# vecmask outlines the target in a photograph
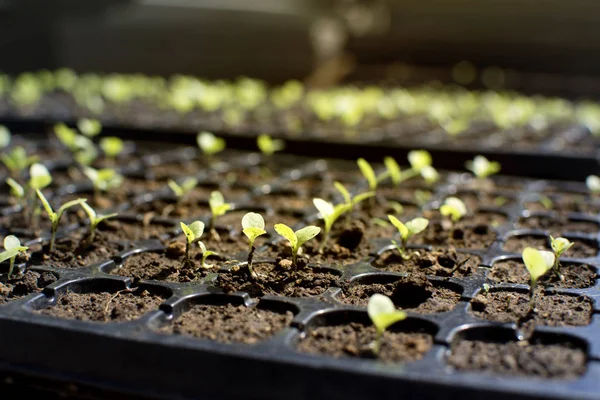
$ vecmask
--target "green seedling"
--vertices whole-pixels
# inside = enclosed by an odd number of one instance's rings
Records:
[[[55,212],[43,194],[40,190],[36,190],[37,195],[42,203],[43,206],[46,211],[51,222],[51,238],[49,246],[49,251],[53,252],[55,244],[55,237],[59,222],[61,217],[66,210],[71,207],[84,203],[88,200],[81,198],[70,201],[59,207],[59,209]]]
[[[213,134],[209,132],[200,132],[197,136],[197,143],[202,152],[206,155],[211,156],[216,154],[222,151],[226,148],[226,143],[224,139],[217,137]]]
[[[313,239],[315,237],[320,233],[321,229],[315,226],[308,226],[298,230],[294,232],[291,228],[284,224],[280,223],[274,226],[275,231],[280,235],[289,241],[292,251],[292,263],[295,269],[297,266],[297,258],[298,254],[301,250],[301,246],[309,240]]]
[[[201,237],[204,232],[205,224],[201,221],[195,221],[189,225],[188,225],[183,222],[179,222],[182,230],[186,237],[186,247],[184,260],[184,264],[190,262],[190,251],[191,247],[194,243],[199,242]]]
[[[429,166],[432,166],[432,162],[433,162],[431,154],[425,150],[413,150],[409,152],[407,157],[413,171],[417,173],[421,173],[422,169]]]
[[[252,212],[248,212],[242,219],[242,231],[249,241],[249,252],[247,262],[249,272],[251,277],[255,276],[252,266],[253,256],[255,250],[254,243],[258,237],[267,233],[265,229],[265,223],[263,218],[260,214]]]
[[[257,139],[257,145],[262,154],[269,157],[273,155],[276,152],[283,150],[285,147],[285,143],[283,140],[271,138],[268,134],[260,134]]]
[[[123,180],[123,176],[113,169],[107,168],[100,169],[96,169],[89,167],[85,167],[82,172],[89,178],[92,183],[96,197],[100,192],[108,192],[121,186]]]
[[[76,139],[78,135],[76,131],[70,128],[63,123],[59,123],[54,126],[54,132],[61,143],[66,147],[73,153],[78,150],[77,146]]]
[[[534,249],[536,248],[526,247],[522,253],[522,259],[530,275],[531,280],[530,283],[530,312],[533,312],[535,308],[535,291],[539,278],[546,274],[553,266],[555,262],[555,257],[553,253],[549,251]]]
[[[25,193],[25,189],[17,182],[13,179],[11,178],[7,178],[6,183],[10,186],[11,190],[11,195],[16,199],[16,203],[23,207],[25,206],[25,199],[26,201]]]
[[[31,165],[29,170],[30,178],[28,182],[27,194],[26,195],[28,200],[27,203],[28,205],[25,213],[27,218],[33,226],[37,226],[37,202],[36,191],[44,189],[51,184],[52,178],[47,168],[43,164],[35,163]]]
[[[332,226],[338,218],[348,211],[352,208],[352,204],[339,204],[335,205],[320,198],[314,198],[313,203],[319,212],[324,222],[324,231],[322,240],[319,248],[319,252],[322,252],[329,237]]]
[[[69,149],[77,162],[83,165],[90,165],[97,156],[98,153],[95,145],[88,137],[78,134],[75,130],[70,128],[64,124],[61,123],[54,126],[54,131],[59,140],[63,143],[63,145]]]
[[[97,214],[95,210],[85,202],[81,202],[81,206],[87,214],[90,221],[90,229],[86,243],[87,246],[91,245],[95,240],[96,230],[97,226],[103,221],[117,216],[117,213],[112,213],[105,215]]]
[[[364,158],[360,158],[357,160],[357,164],[363,176],[367,181],[370,191],[376,191],[379,181],[377,176],[374,170],[370,164]]]
[[[403,311],[396,309],[391,299],[384,295],[377,293],[370,297],[368,304],[367,311],[370,318],[376,328],[376,338],[373,344],[373,351],[377,356],[380,351],[383,334],[386,329],[395,323],[403,320],[407,318],[407,314]]]
[[[346,189],[342,183],[335,181],[333,186],[339,191],[342,196],[344,200],[344,204],[348,205],[351,209],[356,205],[363,201],[376,195],[375,191],[370,191],[358,194],[354,196],[351,196],[350,192]]]
[[[206,264],[206,259],[210,256],[216,256],[219,254],[215,252],[208,250],[207,249],[205,245],[202,241],[199,241],[199,246],[202,252],[201,264],[201,268],[205,269],[209,269],[213,267],[214,266],[210,264]]]
[[[169,178],[168,185],[173,192],[177,198],[177,203],[182,203],[186,195],[187,195],[197,186],[198,182],[197,178],[192,177],[188,177],[180,184],[173,180]]]
[[[12,177],[16,178],[20,176],[22,171],[23,171],[31,165],[35,163],[40,159],[36,156],[27,156],[26,151],[22,146],[16,146],[9,151],[1,155],[0,159],[5,165],[9,170]]]
[[[82,118],[77,121],[77,127],[80,132],[84,135],[90,138],[96,136],[102,132],[102,126],[99,120],[87,118]]]
[[[562,280],[564,280],[564,276],[560,272],[560,257],[575,244],[567,239],[563,237],[559,237],[555,238],[550,235],[551,243],[551,247],[554,253],[555,258],[553,266],[553,270],[556,275]]]
[[[425,218],[419,217],[409,221],[405,224],[392,215],[388,215],[388,219],[392,224],[398,230],[401,240],[399,245],[397,241],[392,240],[392,242],[399,252],[403,259],[409,259],[411,255],[406,253],[407,242],[409,238],[422,232],[427,228],[429,221]]]
[[[497,173],[501,170],[501,166],[499,162],[494,162],[490,161],[485,157],[480,155],[476,155],[473,160],[467,161],[465,165],[468,170],[472,171],[475,176],[479,179],[484,179],[492,175]]]
[[[457,222],[464,217],[467,213],[467,209],[465,203],[457,197],[447,197],[443,205],[439,209],[440,213],[444,216],[450,217],[453,222]]]
[[[28,246],[22,246],[19,240],[15,235],[9,235],[4,238],[3,246],[4,244],[4,251],[0,255],[0,263],[9,260],[9,269],[7,279],[11,277],[14,267],[15,260],[18,254],[24,252],[28,250]]]
[[[586,185],[589,190],[592,194],[596,195],[600,193],[600,177],[599,177],[595,175],[589,175],[586,179]]]
[[[100,147],[107,158],[112,161],[118,157],[123,151],[125,146],[123,140],[117,137],[103,137],[99,143]]]
[[[210,195],[209,201],[209,205],[211,212],[210,228],[211,233],[216,234],[215,228],[216,226],[216,220],[218,217],[223,215],[232,208],[232,203],[226,203],[222,194],[218,191],[212,191]]]
[[[4,125],[0,125],[0,149],[2,149],[6,148],[10,144],[11,138],[11,134],[9,130]]]
[[[384,157],[384,166],[385,164],[387,174],[390,178],[393,184],[397,186],[405,179],[402,175],[402,172],[400,167],[393,157]]]
[[[543,195],[539,195],[538,198],[538,202],[547,210],[548,210],[552,209],[553,205],[553,201],[547,196]]]

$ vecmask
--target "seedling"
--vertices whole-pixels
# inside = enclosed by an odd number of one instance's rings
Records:
[[[553,266],[553,270],[558,277],[562,280],[564,280],[564,276],[560,272],[560,263],[559,261],[561,256],[574,245],[574,242],[571,242],[567,239],[563,237],[559,237],[555,238],[550,235],[551,243],[551,247],[554,252],[555,259]]]
[[[119,154],[121,154],[125,146],[123,140],[117,137],[105,137],[100,140],[99,145],[105,155],[111,162],[118,157]]]
[[[479,179],[484,179],[492,175],[497,173],[501,170],[501,166],[499,162],[494,162],[490,161],[485,157],[481,155],[476,155],[473,160],[467,161],[465,165],[468,170],[472,171],[475,176]]]
[[[413,236],[422,232],[427,228],[429,221],[425,218],[419,217],[409,221],[405,224],[392,215],[388,215],[388,219],[396,228],[400,234],[401,241],[399,245],[397,241],[392,240],[392,242],[399,252],[403,259],[409,259],[411,255],[406,253],[406,248],[408,239]]]
[[[242,219],[242,231],[249,241],[249,252],[247,262],[249,272],[251,277],[256,276],[252,268],[253,255],[255,250],[254,243],[258,237],[267,233],[264,228],[265,228],[265,223],[263,218],[260,214],[252,212],[248,212]]]
[[[411,167],[411,169],[417,173],[421,172],[424,167],[432,166],[432,162],[433,162],[431,154],[425,150],[413,150],[408,153],[407,157]]]
[[[177,202],[182,203],[184,198],[197,186],[198,182],[196,178],[192,177],[188,177],[180,184],[173,180],[169,178],[168,185],[169,187],[177,197]]]
[[[284,224],[280,223],[279,224],[275,224],[274,228],[277,233],[289,241],[292,249],[292,263],[295,269],[297,266],[297,257],[302,245],[315,237],[320,233],[321,229],[315,226],[308,226],[298,230],[294,232],[291,228]]]
[[[271,138],[268,134],[260,134],[257,139],[257,145],[260,151],[266,156],[270,157],[276,152],[283,150],[285,147],[285,143],[283,140]]]
[[[28,250],[28,246],[22,246],[19,240],[15,235],[9,235],[4,238],[3,246],[4,244],[4,251],[0,255],[0,263],[9,260],[9,269],[7,279],[11,277],[14,267],[15,260],[18,254],[24,252]]]
[[[213,267],[213,265],[207,264],[206,263],[206,259],[210,256],[215,256],[219,254],[215,252],[208,250],[207,249],[205,245],[202,241],[199,241],[199,246],[202,252],[201,264],[201,268],[205,269],[209,269]]]
[[[539,278],[546,274],[553,266],[555,262],[555,257],[553,253],[549,251],[534,249],[536,248],[526,247],[522,253],[522,258],[531,278],[530,285],[530,312],[534,312],[535,306],[535,291]]]
[[[82,118],[77,121],[77,127],[82,134],[88,137],[92,137],[97,136],[101,132],[102,128],[100,121],[93,119],[86,118]]]
[[[30,178],[28,184],[28,191],[27,195],[29,204],[26,213],[27,219],[35,226],[37,226],[37,218],[34,219],[37,211],[37,199],[35,191],[43,189],[52,183],[52,178],[47,168],[41,164],[36,163],[31,165],[30,170]]]
[[[453,222],[457,222],[464,217],[467,213],[467,209],[465,203],[457,197],[447,197],[443,205],[439,209],[440,213],[444,216],[450,217]]]
[[[543,195],[539,195],[538,200],[538,201],[544,208],[548,210],[552,209],[553,205],[553,201],[547,196]]]
[[[54,249],[55,241],[55,237],[59,222],[61,217],[66,210],[71,207],[81,204],[85,203],[87,199],[80,198],[75,200],[70,201],[59,207],[56,213],[40,190],[36,190],[37,195],[41,201],[43,206],[47,213],[52,225],[51,230],[51,238],[49,246],[49,250],[51,253]]]
[[[386,168],[387,174],[390,178],[392,182],[397,187],[404,179],[402,175],[401,169],[397,162],[391,157],[384,157],[384,164]]]
[[[600,194],[600,177],[599,177],[595,175],[589,175],[586,179],[586,185],[589,190],[595,195]]]
[[[87,240],[86,245],[89,246],[94,242],[96,231],[97,226],[103,221],[114,217],[118,215],[117,213],[113,213],[105,215],[97,214],[95,210],[85,202],[81,202],[81,205],[87,214],[90,220],[90,231]]]
[[[96,197],[100,192],[108,192],[122,185],[123,180],[123,176],[119,174],[116,170],[108,168],[99,169],[95,169],[90,167],[84,167],[83,172],[92,182]]]
[[[190,249],[193,244],[200,241],[200,239],[204,231],[205,225],[202,221],[195,221],[189,225],[185,224],[184,222],[180,222],[180,225],[186,237],[186,248],[185,253],[184,264],[190,261]]]
[[[223,215],[232,208],[232,203],[226,203],[222,194],[218,191],[212,191],[209,200],[209,205],[211,212],[210,229],[211,233],[216,234],[215,228],[216,224],[216,220],[218,217]]]
[[[97,156],[97,151],[93,142],[87,137],[79,134],[74,130],[68,127],[65,124],[61,123],[54,126],[54,131],[58,138],[71,152],[77,162],[83,165],[89,165]]]
[[[379,181],[375,172],[371,165],[364,158],[360,158],[357,160],[357,164],[363,176],[367,181],[370,191],[376,191]]]
[[[17,199],[17,203],[20,203],[22,206],[25,199],[25,189],[17,182],[13,179],[11,178],[7,178],[6,182],[11,188],[11,194]]]
[[[200,132],[197,136],[197,143],[202,152],[207,155],[210,156],[214,155],[222,151],[226,148],[226,143],[224,139],[216,137],[215,135],[209,132]]]
[[[376,338],[373,344],[373,352],[377,355],[379,355],[383,334],[386,329],[395,323],[403,320],[407,318],[407,314],[403,311],[396,309],[391,299],[384,295],[376,293],[369,298],[367,310],[369,316],[376,328]]]
[[[329,237],[332,226],[339,217],[348,211],[352,208],[352,203],[348,204],[339,204],[335,205],[320,198],[314,198],[313,203],[319,212],[324,222],[324,232],[322,241],[319,248],[319,252],[322,252]]]
[[[348,205],[351,209],[357,204],[367,199],[376,195],[375,191],[370,191],[358,194],[352,197],[349,191],[345,188],[343,184],[337,181],[334,182],[334,187],[339,191],[342,196],[344,200],[344,204]]]
[[[9,130],[4,125],[0,125],[0,149],[2,149],[6,148],[10,144],[11,138],[11,134]]]
[[[12,177],[17,178],[20,176],[21,172],[31,165],[35,163],[40,159],[36,156],[27,156],[26,151],[23,147],[17,146],[5,153],[0,156],[0,159],[5,165],[9,170]]]

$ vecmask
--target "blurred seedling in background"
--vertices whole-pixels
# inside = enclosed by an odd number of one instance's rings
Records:
[[[87,137],[91,138],[96,136],[101,133],[102,129],[101,122],[96,119],[82,118],[77,121],[77,127],[80,132]]]
[[[197,134],[197,142],[198,146],[204,155],[211,157],[223,151],[226,147],[226,143],[224,139],[220,138],[209,132],[204,131]]]
[[[264,176],[272,176],[273,161],[272,157],[275,152],[282,151],[285,147],[285,142],[280,139],[274,139],[270,136],[266,134],[260,134],[257,139],[257,145],[262,154],[264,158],[264,163],[263,167],[261,171]]]
[[[9,171],[11,176],[15,179],[19,179],[25,169],[29,167],[33,164],[39,161],[39,157],[35,155],[31,156],[27,156],[26,151],[23,147],[19,146],[15,146],[15,147],[4,153],[0,155],[0,159],[5,165]]]
[[[445,199],[444,204],[440,206],[439,210],[442,215],[446,217],[449,217],[452,222],[455,223],[461,220],[468,212],[466,205],[463,201],[456,197],[449,197]]]
[[[599,177],[595,175],[589,175],[586,179],[586,185],[588,189],[593,195],[597,195],[600,194],[600,177]]]
[[[123,151],[125,147],[123,140],[117,137],[105,137],[100,140],[99,144],[106,158],[109,165],[114,165],[116,159]]]
[[[8,147],[10,144],[12,137],[10,132],[6,126],[2,125],[0,125],[0,149],[4,149]]]
[[[5,237],[3,242],[4,250],[0,255],[0,263],[9,260],[9,268],[7,278],[9,281],[13,272],[16,257],[21,253],[23,253],[29,249],[29,247],[21,245],[20,241],[15,235],[9,235]]]
[[[210,195],[209,201],[209,205],[211,213],[211,216],[209,228],[210,232],[214,239],[220,240],[219,236],[216,230],[216,221],[218,217],[223,215],[227,212],[232,209],[232,203],[226,203],[224,198],[221,192],[217,191],[212,191]]]
[[[473,160],[466,161],[465,167],[473,173],[475,177],[479,180],[484,180],[490,176],[496,174],[501,171],[501,166],[499,162],[491,161],[485,157],[481,155],[476,155]]]
[[[92,183],[94,191],[94,197],[97,204],[100,193],[109,193],[122,185],[124,179],[123,176],[113,169],[108,168],[96,169],[90,167],[86,167],[82,170],[85,175]]]

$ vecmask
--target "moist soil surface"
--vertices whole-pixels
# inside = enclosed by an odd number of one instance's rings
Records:
[[[0,283],[0,305],[26,296],[32,293],[38,293],[45,287],[57,280],[56,276],[50,272],[26,270],[22,276],[13,276],[10,280],[6,281],[5,277]]]
[[[230,304],[224,305],[209,305],[197,304],[174,320],[172,324],[162,327],[159,332],[165,333],[183,335],[226,343],[236,343],[253,344],[270,338],[290,325],[293,318],[293,312],[279,313],[255,307],[238,306]]]
[[[430,219],[429,224],[425,231],[417,235],[409,240],[414,244],[425,244],[437,246],[452,247],[470,249],[484,249],[490,246],[495,240],[497,235],[493,228],[489,216],[487,214],[477,214],[472,217],[467,216],[457,222],[453,223],[446,219]]]
[[[162,224],[151,220],[147,221],[143,221],[123,219],[110,219],[102,222],[97,228],[111,241],[121,241],[125,240],[134,241],[153,239],[157,239],[165,241],[168,236],[176,229],[175,223],[168,223]]]
[[[137,319],[149,311],[157,310],[160,304],[164,301],[163,297],[152,294],[146,290],[138,289],[129,290],[129,289],[117,292],[83,293],[77,293],[68,291],[58,297],[56,305],[34,311],[37,313],[65,319],[73,319],[85,321],[110,322],[117,322],[128,321]]]
[[[336,285],[340,275],[331,270],[308,267],[302,259],[298,259],[298,270],[294,270],[289,259],[279,259],[272,263],[253,262],[253,267],[256,277],[250,279],[246,266],[233,267],[231,271],[220,273],[214,284],[227,293],[239,291],[246,292],[252,297],[259,297],[267,295],[276,295],[292,297],[305,297],[322,295],[329,287]]]
[[[491,208],[496,208],[511,205],[515,202],[514,198],[500,193],[479,192],[461,191],[453,196],[462,200],[466,205],[468,210],[476,211],[482,207]]]
[[[536,236],[514,236],[507,239],[503,246],[503,250],[513,253],[521,253],[525,247],[533,247],[542,250],[551,250],[550,244],[548,238]],[[563,254],[563,257],[576,258],[580,258],[595,257],[598,252],[598,246],[595,242],[569,238],[575,244]]]
[[[600,204],[595,200],[586,196],[570,194],[564,194],[558,197],[554,196],[551,196],[552,204],[551,210],[562,214],[569,213],[580,213],[596,215],[596,214],[600,213]],[[525,207],[531,211],[549,211],[541,202],[526,202]]]
[[[550,345],[525,342],[491,343],[480,341],[473,341],[461,340],[452,346],[450,355],[447,360],[448,364],[459,370],[473,371],[498,375],[528,376],[549,379],[575,379],[584,374],[586,367],[586,357],[585,352],[569,344],[554,344]]]
[[[443,277],[454,277],[461,278],[473,275],[478,270],[478,266],[481,260],[480,257],[465,253],[460,253],[453,249],[438,249],[430,251],[422,249],[417,250],[409,249],[412,252],[416,252],[407,260],[403,259],[396,250],[386,252],[373,263],[374,266],[383,270],[388,271],[402,273],[421,273]]]
[[[50,266],[58,268],[77,268],[91,265],[99,262],[108,260],[115,256],[120,252],[126,249],[127,245],[123,243],[119,243],[111,241],[111,235],[97,230],[94,241],[90,246],[86,245],[88,230],[81,230],[70,234],[66,238],[57,239],[55,243],[55,248],[51,254],[48,250],[48,245],[45,245],[42,250],[34,253],[31,255],[30,265],[39,265]]]
[[[398,308],[424,314],[447,312],[453,309],[460,299],[461,294],[447,285],[437,282],[431,282],[423,274],[416,273],[408,277],[401,278],[394,282],[365,284],[357,283],[341,283],[342,291],[337,295],[336,299],[342,303],[366,307],[371,296],[376,293],[382,294],[390,298]]]
[[[297,349],[302,352],[337,357],[345,357],[376,358],[371,345],[376,337],[376,329],[373,325],[366,326],[355,321],[344,325],[326,326],[309,329],[303,338],[297,343]],[[409,362],[419,360],[429,351],[433,344],[432,336],[424,333],[404,332],[396,332],[387,329],[383,334],[381,347],[378,359],[385,362]]]
[[[555,237],[559,236],[563,233],[568,232],[597,233],[600,229],[600,227],[596,222],[591,221],[556,219],[548,216],[532,216],[534,217],[522,218],[519,221],[519,227],[523,228],[544,230],[547,231]]]
[[[483,293],[478,294],[470,303],[470,313],[479,318],[500,322],[527,322],[532,320],[536,325],[559,326],[582,326],[587,325],[591,322],[592,306],[592,300],[583,296],[575,296],[559,294],[543,294],[541,289],[536,289],[535,305],[536,311],[532,316],[529,312],[529,294],[506,290]]]
[[[543,286],[562,288],[587,288],[595,285],[597,277],[596,269],[592,266],[581,264],[574,265],[561,262],[560,272],[563,276],[565,280],[562,280],[555,274],[551,271],[539,279],[539,284]],[[487,277],[495,283],[506,283],[529,284],[530,280],[530,275],[522,262],[517,260],[507,260],[494,263]]]

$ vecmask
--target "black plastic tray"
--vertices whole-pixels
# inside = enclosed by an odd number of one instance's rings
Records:
[[[422,360],[405,364],[388,364],[366,359],[342,359],[302,354],[293,345],[308,328],[333,321],[367,321],[366,309],[336,302],[336,288],[329,289],[321,298],[294,298],[264,297],[258,301],[243,293],[227,295],[211,285],[214,274],[196,283],[141,282],[149,290],[171,294],[160,308],[135,321],[109,324],[66,320],[35,314],[32,310],[50,306],[63,291],[117,291],[132,286],[132,280],[107,273],[136,252],[161,250],[164,245],[158,240],[129,243],[128,248],[111,259],[87,267],[65,270],[35,265],[31,269],[53,272],[59,279],[41,292],[0,306],[0,371],[31,376],[143,396],[161,398],[257,398],[274,399],[386,397],[453,398],[563,398],[598,398],[600,371],[599,283],[587,289],[555,289],[559,293],[588,296],[593,302],[594,314],[589,326],[563,328],[539,326],[534,335],[542,340],[575,343],[587,353],[587,372],[578,379],[571,381],[532,379],[455,371],[446,364],[445,359],[453,340],[463,337],[503,338],[518,333],[515,324],[490,322],[473,317],[469,312],[469,302],[483,287],[489,267],[497,260],[521,256],[502,251],[502,244],[509,236],[527,234],[545,236],[546,232],[517,229],[518,218],[530,216],[522,204],[546,189],[586,193],[583,183],[509,179],[509,186],[517,181],[518,189],[501,192],[516,201],[495,210],[507,216],[507,223],[496,227],[497,240],[487,249],[469,251],[482,259],[477,274],[464,279],[429,276],[430,281],[453,286],[463,294],[453,311],[431,315],[409,313],[407,324],[434,335],[434,345]],[[174,335],[159,334],[154,330],[198,302],[218,303],[229,302],[278,310],[292,310],[295,316],[291,327],[256,345],[232,345]],[[354,265],[330,267],[339,271],[342,280],[373,279],[387,280],[402,276],[375,268],[369,264],[377,255],[390,249],[389,238],[374,242],[376,249],[370,258]],[[275,191],[304,176],[317,176],[327,170],[328,161],[310,160],[284,172],[269,185]],[[444,199],[469,183],[465,174],[448,173],[423,209],[435,208]],[[149,165],[175,159],[190,159],[198,156],[195,150],[189,149],[144,159],[138,172],[148,173]],[[260,210],[267,215],[275,212],[268,206],[253,204],[252,198],[263,193],[262,186],[236,201],[236,209]],[[257,155],[242,155],[223,167],[247,168],[259,161]],[[565,237],[588,240],[598,246],[599,234],[565,233]],[[299,223],[317,222],[316,209],[302,210]],[[151,200],[155,196],[169,196],[166,189],[132,199],[132,203]],[[598,267],[600,259],[597,255],[586,259],[564,259]],[[580,218],[600,223],[599,215],[568,214],[568,218]],[[524,285],[491,285],[491,290],[498,288],[526,290]],[[86,185],[75,185],[62,192],[87,191]],[[125,219],[130,203],[119,206]],[[177,221],[172,220],[173,230],[170,237],[178,234]],[[201,181],[211,180],[211,176],[203,173],[198,176]],[[28,242],[34,244],[47,239],[46,235]],[[60,231],[64,235],[77,227],[70,227]],[[229,257],[246,260],[243,253]]]

